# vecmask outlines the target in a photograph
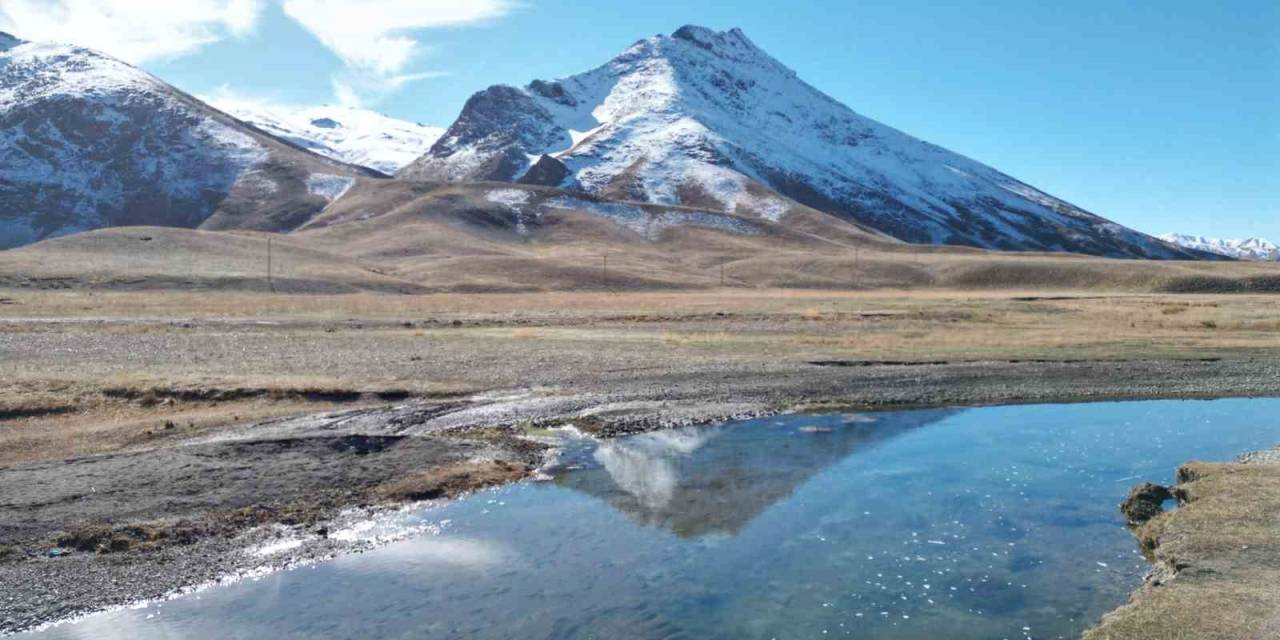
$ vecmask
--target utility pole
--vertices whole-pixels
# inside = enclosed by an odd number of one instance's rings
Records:
[[[267,279],[270,289],[274,294],[276,290],[274,286],[272,272],[272,240],[269,235],[267,238]]]
[[[608,279],[608,255],[604,254],[602,257],[602,277],[606,286]]]

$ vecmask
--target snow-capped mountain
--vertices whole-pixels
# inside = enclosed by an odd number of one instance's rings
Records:
[[[428,153],[397,174],[408,179],[460,181],[477,180],[520,181],[570,187],[613,198],[720,208],[774,218],[785,215],[790,199],[825,212],[854,220],[911,242],[957,244],[999,249],[1065,251],[1124,257],[1185,258],[1202,256],[1100,218],[982,164],[862,116],[802,81],[795,73],[755,46],[740,29],[721,32],[687,25],[670,36],[656,36],[638,42],[602,67],[557,81],[536,81],[523,88],[495,86],[472,96],[458,119]]]
[[[138,224],[212,228],[292,229],[329,204],[342,185],[350,186],[357,177],[376,173],[320,157],[264,134],[129,65],[106,55],[76,46],[30,43],[0,32],[0,248],[14,247],[48,237],[101,227]]]
[[[1186,248],[1243,260],[1264,261],[1280,261],[1280,246],[1262,238],[1255,238],[1228,240],[1181,234],[1170,233],[1158,237],[1162,240]]]
[[[392,118],[370,110],[331,105],[296,108],[241,100],[212,98],[206,100],[212,105],[271,134],[289,141],[313,152],[348,163],[368,167],[390,175],[428,151],[443,133],[445,129]]]

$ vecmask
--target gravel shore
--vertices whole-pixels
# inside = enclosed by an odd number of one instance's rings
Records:
[[[9,632],[126,603],[158,597],[234,575],[357,551],[367,545],[328,538],[336,519],[363,517],[411,498],[443,498],[533,473],[546,449],[526,436],[541,428],[571,424],[604,437],[672,427],[796,411],[855,408],[864,410],[1025,403],[1280,395],[1280,362],[1261,359],[1222,361],[1001,362],[876,364],[845,362],[808,363],[766,376],[742,367],[723,366],[717,375],[640,375],[622,383],[498,391],[446,402],[425,400],[244,424],[172,446],[58,462],[0,467],[0,536],[11,544],[0,563],[0,631]],[[279,538],[294,541],[289,549],[267,556],[250,552]],[[388,486],[428,474],[422,489],[389,493]]]

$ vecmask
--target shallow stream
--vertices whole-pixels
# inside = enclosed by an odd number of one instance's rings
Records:
[[[887,639],[1071,638],[1125,600],[1148,568],[1116,507],[1131,486],[1143,480],[1170,482],[1177,465],[1190,459],[1223,460],[1280,442],[1280,402],[1275,399],[1054,405],[782,417],[636,436],[607,443],[571,438],[552,481],[514,485],[441,506],[406,512],[341,535],[375,535],[411,529],[417,534],[367,553],[219,587],[170,601],[101,614],[33,634],[44,638],[676,638],[771,639],[847,637]]]

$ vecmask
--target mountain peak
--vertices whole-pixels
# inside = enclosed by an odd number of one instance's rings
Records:
[[[714,46],[716,40],[720,39],[724,34],[718,33],[711,29],[695,25],[685,25],[672,34],[673,38],[689,41],[705,48],[709,48]]]
[[[696,25],[685,25],[672,34],[672,38],[691,42],[703,48],[711,49],[718,45],[729,43],[746,44],[756,48],[741,29],[737,28],[719,32],[709,28]]]
[[[658,44],[657,50],[670,54],[669,47],[662,47],[664,43],[675,43],[691,45],[716,56],[736,61],[758,63],[765,60],[781,68],[786,69],[762,50],[739,28],[733,28],[726,31],[716,31],[709,28],[693,25],[687,25],[677,30],[669,37],[660,36],[649,41]]]
[[[535,81],[524,88],[495,86],[474,95],[458,119],[430,151],[400,171],[400,178],[432,181],[521,181],[538,162],[557,171],[537,171],[533,177],[563,176],[556,185],[610,198],[719,210],[780,220],[797,203],[868,226],[909,242],[1152,258],[1194,257],[1192,253],[1102,219],[984,165],[867,118],[801,80],[796,73],[755,45],[740,29],[720,31],[689,24],[669,35],[647,37],[595,69],[553,81]]]

